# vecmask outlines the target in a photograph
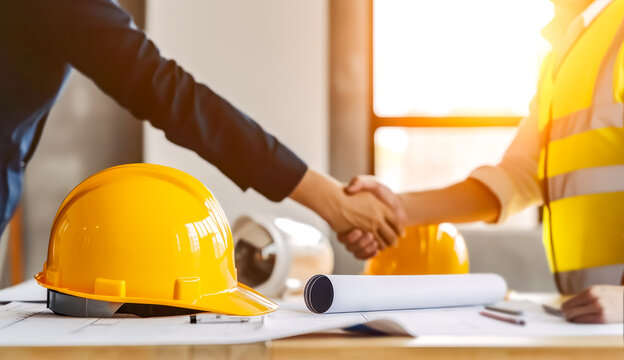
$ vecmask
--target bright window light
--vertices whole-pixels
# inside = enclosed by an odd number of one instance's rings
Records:
[[[373,110],[378,117],[411,117],[528,116],[528,105],[536,90],[540,64],[551,47],[540,35],[541,30],[553,16],[553,6],[549,0],[373,0]],[[456,128],[384,127],[376,130],[374,138],[375,174],[385,183],[397,191],[421,190],[441,187],[464,179],[476,167],[499,162],[516,132],[514,127],[462,127]],[[534,228],[537,224],[537,213],[534,207],[512,217],[503,227],[508,228]]]
[[[550,48],[547,43],[540,35],[540,31],[553,15],[553,4],[547,0],[374,0],[373,21],[373,104],[375,114],[380,117],[406,117],[483,116],[525,116],[528,111],[528,104],[535,91],[541,61]]]
[[[375,173],[380,180],[394,190],[399,191],[415,191],[441,187],[464,180],[473,169],[483,165],[495,165],[501,160],[504,153],[516,133],[516,129],[512,127],[479,127],[469,128],[447,127],[443,128],[401,127],[382,127],[377,129],[374,136],[375,152]]]
[[[382,127],[377,129],[374,136],[375,173],[379,180],[397,192],[426,190],[446,186],[464,180],[474,168],[484,165],[496,165],[501,159],[506,149],[516,133],[516,127],[470,127],[466,128],[452,127],[425,128],[421,127]],[[509,218],[505,224],[496,228],[515,229],[530,229],[537,225],[537,215],[536,208],[530,208]],[[482,224],[476,224],[472,227],[483,228]]]

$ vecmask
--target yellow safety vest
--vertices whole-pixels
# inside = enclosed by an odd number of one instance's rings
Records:
[[[542,146],[538,174],[544,186],[545,203],[543,215],[544,229],[544,243],[550,265],[561,293],[575,293],[593,284],[622,284],[624,268],[624,20],[624,0],[615,0],[605,7],[599,15],[585,28],[565,54],[550,54],[544,62],[537,96],[539,127]]]

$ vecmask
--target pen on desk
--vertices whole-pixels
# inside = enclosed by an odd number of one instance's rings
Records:
[[[545,312],[551,315],[560,317],[564,317],[564,315],[561,309],[558,308],[550,305],[544,304],[542,304],[542,307]]]
[[[524,326],[526,322],[524,320],[515,318],[502,316],[488,312],[484,311],[480,311],[479,314],[486,317],[500,321],[506,322],[511,324]]]
[[[494,306],[485,306],[485,309],[497,312],[504,313],[511,315],[518,316],[523,315],[523,311],[521,310],[516,310],[505,308]]]
[[[261,328],[266,322],[266,316],[263,315],[261,316],[248,317],[244,316],[233,316],[217,314],[195,314],[190,316],[190,324],[195,324],[253,324]]]

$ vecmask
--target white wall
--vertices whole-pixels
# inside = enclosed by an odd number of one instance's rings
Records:
[[[24,270],[24,279],[31,279],[33,275],[41,270],[47,254],[51,226],[55,215],[61,203],[73,188],[90,175],[111,166],[141,161],[141,147],[140,142],[141,124],[103,92],[89,79],[73,70],[64,91],[52,110],[46,122],[42,136],[33,157],[26,168],[23,199],[24,211],[23,233],[25,238],[23,244],[25,257]]]
[[[289,0],[229,0],[155,1],[147,2],[147,31],[166,56],[175,59],[189,72],[244,111],[298,154],[312,167],[326,171],[328,166],[327,31],[327,1]],[[192,152],[168,142],[160,131],[147,124],[144,133],[144,161],[171,166],[187,172],[196,177],[209,187],[221,204],[231,222],[242,214],[257,213],[286,215],[308,222],[321,228],[326,232],[328,228],[322,220],[308,210],[289,200],[279,204],[271,203],[251,189],[244,193],[214,167]]]
[[[160,1],[150,0],[147,5],[147,31],[166,56],[174,58],[194,76],[243,110],[297,153],[314,168],[327,172],[329,155],[328,132],[328,71],[327,67],[328,27],[327,1],[311,0],[224,0]],[[311,223],[329,234],[328,226],[313,213],[289,200],[279,204],[272,203],[251,190],[244,193],[212,166],[195,154],[168,142],[162,133],[146,123],[144,135],[144,161],[172,166],[192,174],[206,184],[217,197],[231,222],[242,214],[253,213],[286,215]],[[541,248],[539,232],[512,233],[497,231],[466,231],[465,235],[471,256],[471,269],[475,272],[496,272],[504,274],[511,288],[537,291],[552,290],[553,286]],[[363,264],[346,252],[341,245],[336,245],[336,271],[342,273],[358,273]]]

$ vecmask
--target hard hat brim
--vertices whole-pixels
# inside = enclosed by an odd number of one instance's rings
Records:
[[[213,294],[205,294],[190,302],[182,300],[129,297],[110,296],[86,293],[50,285],[46,283],[43,273],[39,273],[34,276],[38,284],[48,289],[60,292],[66,294],[89,299],[121,303],[131,303],[161,305],[192,309],[200,311],[218,313],[230,315],[248,316],[263,315],[274,311],[278,308],[277,304],[256,291],[239,282],[236,287],[230,290]]]

